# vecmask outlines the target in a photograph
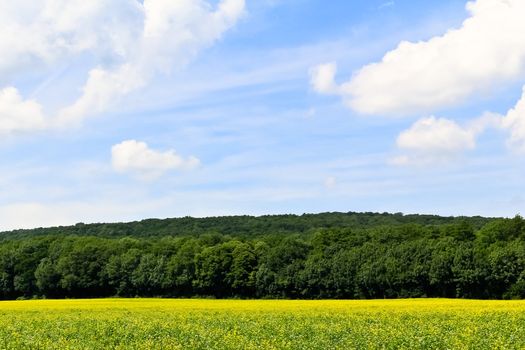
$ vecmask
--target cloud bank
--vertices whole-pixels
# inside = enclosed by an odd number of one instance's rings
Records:
[[[26,0],[16,1],[0,0],[0,21],[2,29],[0,33],[0,77],[7,77],[32,69],[45,69],[86,53],[95,57],[99,64],[90,70],[80,97],[70,105],[62,108],[54,115],[44,119],[48,127],[66,127],[79,124],[88,116],[101,113],[124,96],[148,85],[157,74],[167,73],[186,64],[202,50],[220,39],[227,30],[234,26],[243,15],[245,7],[245,0],[221,0],[215,5],[205,0],[146,0],[142,2],[134,0],[48,0],[36,1]],[[42,119],[41,111],[43,107],[36,101],[29,101],[26,105],[30,104],[35,114],[33,119]],[[1,112],[11,108],[3,98],[0,102],[0,121],[11,117]],[[16,90],[14,86],[6,86],[3,90],[11,93]],[[30,130],[27,123],[22,121],[14,123],[26,125],[25,130]],[[0,84],[6,84],[9,79],[4,82],[0,79]]]
[[[433,114],[442,109],[458,105],[474,95],[486,92],[496,88],[525,80],[525,39],[520,33],[525,33],[525,2],[521,0],[478,0],[468,2],[466,6],[469,16],[460,27],[448,30],[445,34],[418,42],[403,41],[393,50],[386,53],[380,62],[368,64],[354,72],[350,80],[341,84],[336,83],[337,63],[322,64],[310,70],[310,82],[312,89],[321,94],[339,95],[350,109],[363,115],[396,116],[410,116],[425,114]],[[488,112],[461,125],[451,119],[431,117],[421,118],[398,136],[396,144],[402,155],[393,159],[392,163],[400,165],[442,162],[453,159],[476,147],[476,137],[488,128],[497,128],[505,131],[509,134],[507,145],[515,153],[525,154],[525,88],[524,94],[518,103],[504,115]]]

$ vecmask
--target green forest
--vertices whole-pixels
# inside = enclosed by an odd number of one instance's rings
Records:
[[[519,216],[510,219],[474,217],[449,217],[379,213],[355,213],[351,212],[296,215],[215,217],[211,218],[183,218],[112,224],[78,224],[73,226],[12,231],[0,233],[0,299],[38,298],[137,297],[287,298],[296,299],[342,298],[347,299],[437,297],[495,299],[525,298],[525,220]]]

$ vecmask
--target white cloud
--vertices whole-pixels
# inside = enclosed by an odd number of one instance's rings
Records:
[[[515,107],[508,111],[508,113],[502,119],[502,127],[510,132],[510,136],[506,144],[514,151],[521,154],[525,154],[525,88],[524,86],[523,93],[521,98],[515,106]]]
[[[430,117],[423,118],[414,123],[409,129],[402,132],[397,139],[397,147],[406,153],[393,159],[390,162],[396,165],[421,164],[444,162],[448,161],[457,157],[466,151],[474,149],[476,145],[476,132],[472,129],[462,127],[453,121],[441,118]]]
[[[504,115],[487,112],[480,117],[472,120],[463,127],[448,119],[437,119],[433,117],[420,119],[409,129],[401,133],[397,140],[397,148],[410,153],[402,155],[391,160],[394,164],[403,165],[413,163],[426,163],[449,160],[466,151],[474,149],[476,145],[476,137],[488,129],[497,129],[509,132],[507,147],[517,154],[525,154],[525,85],[522,96],[515,106]]]
[[[442,35],[420,42],[402,42],[393,50],[385,54],[380,62],[369,64],[356,71],[348,82],[339,85],[335,82],[337,67],[335,63],[322,64],[310,70],[311,85],[318,93],[340,95],[348,107],[362,114],[381,115],[401,115],[431,112],[458,104],[474,94],[483,92],[493,88],[525,79],[525,39],[516,33],[525,32],[525,0],[475,0],[467,3],[466,8],[470,15],[459,28],[451,29]],[[400,134],[397,140],[397,147],[405,153],[391,160],[394,164],[429,163],[448,161],[467,151],[475,148],[477,136],[489,128],[505,129],[509,132],[508,147],[517,153],[525,153],[525,89],[522,99],[504,116],[488,112],[462,126],[451,120],[432,117],[420,119],[409,129]]]
[[[525,38],[517,33],[525,33],[525,0],[478,0],[469,2],[466,7],[470,15],[459,28],[450,30],[444,34],[422,42],[401,42],[397,48],[387,53],[380,62],[367,65],[355,73],[351,80],[334,89],[331,85],[331,70],[326,68],[323,75],[318,75],[322,87],[330,87],[319,91],[325,93],[329,91],[340,94],[348,106],[362,114],[390,114],[395,115],[425,112],[457,104],[473,94],[510,81],[515,81],[525,77]]]
[[[60,113],[58,123],[65,124],[79,122],[88,115],[99,113],[123,96],[144,86],[159,72],[168,72],[187,63],[202,49],[212,44],[237,22],[244,12],[245,0],[222,0],[215,9],[207,1],[193,0],[145,0],[143,5],[144,17],[144,23],[143,32],[136,39],[133,55],[129,55],[121,65],[109,69],[97,68],[91,71],[88,80],[83,89],[83,95],[72,105],[63,109]]]
[[[45,127],[45,120],[42,111],[42,107],[36,102],[32,100],[24,100],[17,89],[13,87],[8,87],[0,91],[0,134],[7,134],[15,132],[21,132],[42,129]]]
[[[310,69],[310,75],[311,79],[310,82],[313,89],[317,92],[323,94],[334,94],[338,93],[339,89],[335,81],[335,76],[337,71],[337,67],[336,63],[328,63],[319,65]]]
[[[128,0],[115,0],[111,1],[103,0],[42,0],[38,1],[26,0],[14,1],[0,0],[0,21],[1,25],[0,38],[0,76],[4,77],[32,67],[36,64],[52,65],[61,59],[86,51],[91,51],[103,56],[124,56],[129,54],[128,50],[132,45],[136,36],[140,33],[141,7],[139,2]]]
[[[83,95],[72,105],[62,109],[57,117],[53,122],[56,127],[67,127],[81,123],[86,114],[93,115],[104,111],[110,105],[117,102],[119,98],[134,90],[144,86],[146,82],[136,68],[128,64],[120,66],[116,71],[109,71],[99,68],[94,69],[90,71],[88,79],[83,89]]]
[[[119,172],[130,172],[142,179],[149,180],[154,179],[162,175],[169,170],[190,170],[200,166],[200,160],[193,156],[185,158],[177,154],[174,150],[170,150],[163,152],[150,149],[146,143],[133,140],[127,140],[113,146],[111,151],[112,155],[112,164],[114,169]]]
[[[502,116],[499,114],[490,112],[486,112],[479,117],[469,121],[466,126],[466,128],[475,134],[478,135],[484,132],[488,129],[498,129],[502,128]]]
[[[222,0],[218,2],[199,0],[111,0],[43,0],[39,1],[27,0],[16,1],[0,0],[0,82],[22,71],[55,66],[86,53],[94,57],[98,65],[90,70],[88,78],[82,90],[82,94],[74,103],[59,110],[56,117],[49,118],[51,126],[67,127],[72,124],[79,124],[85,117],[103,112],[122,97],[145,86],[158,74],[182,67],[197,55],[199,51],[213,44],[243,16],[246,0]]]

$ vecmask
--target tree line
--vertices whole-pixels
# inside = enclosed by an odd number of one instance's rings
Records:
[[[336,214],[305,217],[291,216],[264,217],[263,224],[257,225],[257,218],[239,217],[215,219],[220,225],[209,225],[205,230],[185,223],[191,229],[166,235],[162,220],[153,222],[155,227],[148,231],[146,222],[128,224],[144,226],[143,234],[116,234],[104,224],[45,229],[4,234],[0,243],[0,299],[43,297],[47,298],[124,297],[304,298],[308,299],[327,298],[380,298],[445,297],[493,299],[525,297],[525,221],[520,215],[512,219],[446,218],[392,214]],[[339,223],[333,218],[339,215],[353,218]],[[238,235],[231,229],[235,227],[244,227]],[[81,234],[79,228],[91,232]]]

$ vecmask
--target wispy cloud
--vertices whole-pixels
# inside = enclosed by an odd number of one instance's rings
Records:
[[[378,9],[381,10],[393,7],[395,6],[395,1],[388,1],[383,3],[378,6]]]

